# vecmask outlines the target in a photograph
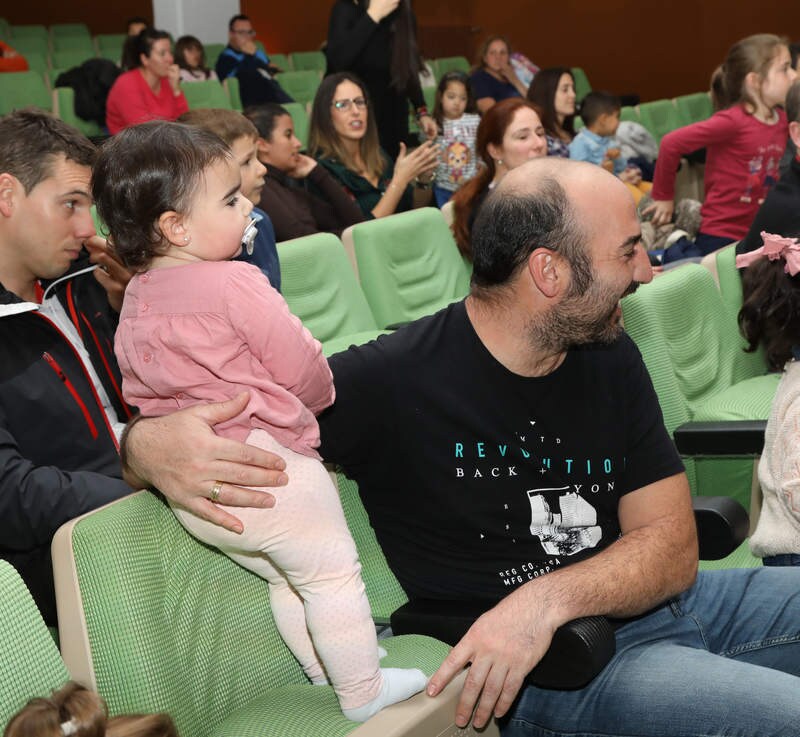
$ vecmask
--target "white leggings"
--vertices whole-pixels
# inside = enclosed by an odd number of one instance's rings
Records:
[[[247,443],[273,452],[285,459],[288,486],[266,489],[276,497],[275,507],[268,509],[223,507],[242,520],[244,532],[238,535],[206,521],[174,504],[173,510],[180,523],[198,539],[219,549],[235,561],[268,581],[272,613],[279,632],[312,682],[324,682],[327,674],[343,709],[359,707],[375,698],[381,686],[376,635],[360,571],[356,548],[348,529],[337,492],[328,473],[321,462],[283,447],[265,431],[256,429],[247,437]]]

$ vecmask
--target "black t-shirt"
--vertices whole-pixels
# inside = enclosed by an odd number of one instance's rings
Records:
[[[620,496],[683,470],[666,430],[652,384],[636,347],[626,334],[610,346],[589,346],[570,350],[561,366],[547,377],[527,378],[511,373],[488,353],[473,329],[461,302],[387,336],[330,358],[337,395],[335,405],[320,416],[323,458],[339,463],[359,485],[362,500],[392,570],[410,597],[500,599],[521,583],[591,555],[612,543],[619,535],[617,509]]]

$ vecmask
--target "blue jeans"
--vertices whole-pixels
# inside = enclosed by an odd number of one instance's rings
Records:
[[[768,556],[763,558],[763,566],[800,566],[800,554],[777,554],[779,555]]]
[[[593,683],[578,691],[557,691],[526,687],[503,724],[502,735],[513,737],[795,737],[800,730],[800,568],[727,569],[700,573],[694,587],[649,615],[623,625],[617,632],[617,653]]]
[[[454,192],[435,185],[433,187],[433,192],[435,200],[437,207],[441,209],[451,198],[453,196]]]

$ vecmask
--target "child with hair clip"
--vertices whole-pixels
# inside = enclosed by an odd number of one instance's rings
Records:
[[[239,536],[174,505],[175,516],[190,533],[268,581],[271,609],[280,634],[314,685],[331,683],[346,718],[362,722],[390,704],[406,699],[425,688],[427,679],[422,670],[379,668],[379,651],[356,552],[337,494],[317,451],[320,440],[316,415],[334,402],[333,378],[320,346],[255,266],[232,261],[252,234],[251,203],[242,195],[240,168],[223,141],[209,130],[155,121],[122,131],[102,148],[93,173],[92,188],[98,212],[110,231],[109,241],[125,265],[136,272],[126,290],[114,345],[123,377],[123,394],[146,416],[160,416],[182,408],[250,393],[249,405],[238,417],[215,426],[219,435],[268,449],[285,459],[288,485],[270,490],[276,499],[273,509],[236,509],[245,529]],[[217,481],[209,491],[210,500],[218,504],[223,484]]]
[[[701,257],[745,236],[769,189],[778,179],[778,165],[786,145],[788,130],[786,116],[782,109],[789,86],[796,77],[786,40],[771,34],[756,34],[735,43],[712,78],[712,94],[717,111],[710,119],[669,132],[661,141],[651,194],[654,202],[641,212],[644,217],[651,216],[654,227],[670,222],[673,216],[675,180],[681,157],[702,148],[707,150],[704,181],[705,197],[701,210],[701,225],[694,242],[678,230],[674,236],[681,236],[665,252],[663,262],[668,262],[690,257]]]
[[[179,737],[171,718],[166,714],[136,715],[121,715],[109,719],[105,702],[98,694],[74,682],[69,682],[62,687],[54,691],[49,698],[34,698],[11,719],[5,729],[3,737]]]
[[[475,142],[480,120],[471,89],[468,76],[460,71],[450,71],[443,75],[437,88],[433,115],[438,131],[437,143],[440,149],[439,165],[436,170],[433,188],[436,204],[440,208],[449,201],[455,191],[465,182],[474,176],[477,170]]]
[[[762,232],[763,247],[736,257],[736,267],[747,267],[743,274],[744,302],[739,314],[740,329],[749,343],[748,351],[754,351],[762,343],[771,369],[784,371],[771,407],[758,474],[763,497],[761,512],[756,529],[750,539],[752,553],[762,558],[765,566],[800,565],[800,275],[800,240]]]

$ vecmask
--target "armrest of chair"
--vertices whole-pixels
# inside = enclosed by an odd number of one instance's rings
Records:
[[[720,496],[697,496],[692,499],[697,528],[700,553],[699,557],[703,560],[718,560],[724,558],[731,553],[746,539],[749,528],[749,517],[743,506],[730,497]]]
[[[538,665],[532,670],[527,679],[529,683],[541,687],[559,689],[576,689],[588,684],[603,668],[615,653],[615,639],[613,627],[605,617],[586,617],[568,622],[556,631],[549,649]],[[456,601],[417,599],[409,602],[394,612],[391,617],[392,634],[426,634],[454,646],[460,640],[478,617],[494,605],[490,601]]]
[[[673,433],[676,446],[680,453],[686,455],[720,455],[724,456],[741,455],[759,455],[763,449],[766,420],[739,420],[735,421],[703,422],[690,422],[677,427]]]

